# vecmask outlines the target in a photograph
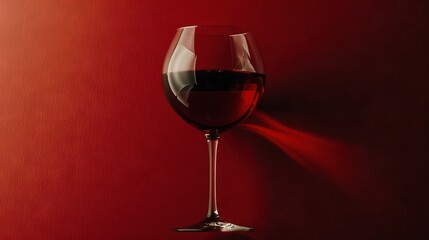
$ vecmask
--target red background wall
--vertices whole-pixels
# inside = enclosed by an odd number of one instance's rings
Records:
[[[429,97],[428,5],[426,1],[314,1],[227,1],[172,1],[43,1],[24,0],[0,2],[0,239],[425,239],[428,235],[427,221],[428,217]],[[233,24],[249,28],[259,44],[267,69],[266,94],[255,115],[245,124],[223,135],[219,149],[218,201],[222,216],[226,219],[257,228],[255,232],[243,234],[175,233],[170,229],[195,222],[205,215],[207,194],[207,152],[204,137],[174,114],[163,97],[160,77],[163,58],[177,27],[195,24]]]

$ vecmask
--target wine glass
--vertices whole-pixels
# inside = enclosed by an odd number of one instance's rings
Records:
[[[205,134],[208,145],[209,155],[209,192],[208,211],[206,217],[200,222],[192,226],[175,229],[179,231],[249,231],[254,229],[223,221],[220,217],[216,201],[216,158],[218,141],[221,133],[243,121],[251,114],[264,90],[265,78],[263,63],[259,51],[253,38],[250,33],[239,31],[234,26],[187,26],[178,29],[164,60],[162,80],[165,94],[168,101],[177,114],[187,122]]]

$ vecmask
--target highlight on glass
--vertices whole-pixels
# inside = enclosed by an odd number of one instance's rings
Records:
[[[208,209],[206,217],[201,221],[191,226],[175,229],[179,231],[220,231],[224,232],[237,231],[250,231],[254,228],[242,226],[223,220],[220,216],[216,200],[216,162],[218,141],[222,133],[246,119],[252,112],[264,91],[265,79],[265,73],[261,56],[252,35],[248,32],[243,32],[232,26],[190,26],[178,28],[164,60],[162,80],[165,95],[170,105],[180,117],[204,134],[208,144],[209,158],[209,188]]]

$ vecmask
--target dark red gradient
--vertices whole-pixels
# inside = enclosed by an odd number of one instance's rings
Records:
[[[0,239],[104,239],[218,239],[303,239],[308,240],[429,239],[429,160],[429,1],[417,0],[325,0],[272,0],[268,1],[248,0],[108,0],[0,0]],[[208,167],[207,148],[204,136],[174,113],[164,96],[161,77],[163,60],[177,27],[196,24],[238,25],[250,31],[257,42],[264,60],[267,75],[265,93],[257,107],[259,112],[245,125],[226,131],[219,142],[218,179],[218,207],[224,219],[257,228],[255,232],[244,234],[184,234],[173,232],[173,228],[193,223],[203,218],[207,207]]]

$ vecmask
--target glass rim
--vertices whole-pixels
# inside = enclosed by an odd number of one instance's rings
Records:
[[[244,30],[240,27],[233,25],[227,25],[229,24],[224,25],[220,24],[221,25],[215,25],[207,24],[209,25],[203,24],[199,25],[192,25],[184,26],[177,28],[177,31],[182,31],[188,29],[195,29],[200,28],[204,30],[209,29],[212,31],[199,32],[201,31],[195,31],[195,35],[209,35],[230,36],[250,35],[250,32]]]

